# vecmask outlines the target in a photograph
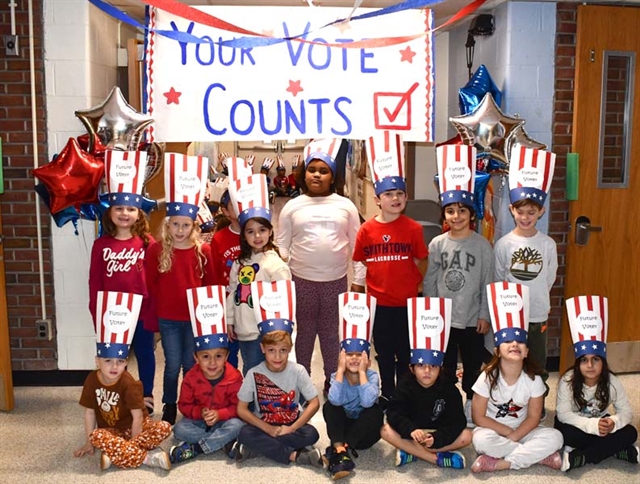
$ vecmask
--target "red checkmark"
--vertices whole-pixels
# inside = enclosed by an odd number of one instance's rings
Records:
[[[410,97],[412,93],[416,90],[419,85],[420,84],[416,82],[411,86],[407,92],[402,95],[396,107],[393,112],[389,112],[388,108],[382,108],[387,117],[389,122],[393,123],[406,103],[410,101]]]

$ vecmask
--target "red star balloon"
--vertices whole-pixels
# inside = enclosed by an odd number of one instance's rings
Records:
[[[71,206],[86,203],[95,203],[98,199],[98,190],[100,182],[104,174],[104,165],[102,161],[81,149],[75,138],[70,138],[67,144],[54,160],[44,166],[34,169],[33,173],[46,187],[50,196],[50,211],[54,214]]]
[[[106,148],[102,143],[99,137],[96,135],[91,136],[87,133],[79,136],[76,138],[79,144],[82,149],[99,158],[104,159],[105,152]],[[93,144],[90,150],[91,138],[93,138]]]
[[[128,104],[119,88],[115,86],[105,100],[99,105],[87,110],[75,111],[75,115],[81,120],[89,135],[97,135],[103,144],[108,148],[126,150],[135,150],[144,131],[154,121],[151,117],[138,112]],[[93,152],[93,136],[89,138],[89,152]]]

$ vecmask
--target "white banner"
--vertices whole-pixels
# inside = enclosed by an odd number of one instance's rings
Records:
[[[340,48],[327,45],[367,39],[405,36],[424,32],[432,27],[431,10],[410,10],[318,29],[323,25],[350,14],[350,8],[306,7],[199,7],[199,9],[247,29],[279,37],[289,37],[304,33],[305,43],[293,40],[262,47],[231,47],[214,44],[240,36],[189,21],[154,8],[150,17],[150,28],[186,32],[208,41],[204,43],[183,43],[150,33],[147,52],[148,90],[148,114],[155,118],[152,133],[154,140],[164,142],[325,138],[334,137],[366,139],[377,130],[401,131],[404,141],[433,141],[433,45],[430,33],[406,43],[392,46],[365,48]],[[357,14],[373,10],[358,9]]]

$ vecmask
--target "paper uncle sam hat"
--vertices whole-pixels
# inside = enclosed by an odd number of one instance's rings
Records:
[[[255,162],[255,155],[248,155],[245,159],[245,160],[248,165],[248,166],[252,168]]]
[[[606,359],[606,346],[608,331],[608,298],[600,296],[589,295],[587,296],[579,296],[566,300],[566,305],[569,323],[572,339],[574,343],[574,354],[576,358],[586,355],[597,355]]]
[[[253,310],[258,324],[258,328],[262,336],[272,331],[281,330],[292,333],[295,320],[295,312],[296,308],[295,295],[295,283],[290,280],[281,280],[272,282],[254,281],[251,285],[251,292],[254,304]]]
[[[529,323],[529,287],[521,284],[505,282],[494,283],[487,285],[488,302],[494,335],[494,343],[496,347],[505,342],[515,341],[527,344],[527,334]]]
[[[226,159],[225,161],[227,168],[228,172],[228,176],[230,180],[235,180],[251,176],[253,173],[252,167],[249,164],[247,160],[242,158],[233,156]]]
[[[195,351],[199,351],[218,348],[228,348],[228,339],[225,312],[226,304],[226,286],[213,285],[187,289],[187,296],[191,323],[194,337]]]
[[[313,140],[305,146],[303,153],[304,153],[305,167],[313,160],[320,160],[326,163],[330,168],[334,176],[336,172],[336,163],[335,159],[342,143],[342,139],[338,138],[334,139],[321,139]]]
[[[526,147],[518,144],[512,150],[510,159],[509,176],[510,198],[511,204],[521,200],[531,200],[537,203],[541,206],[544,205],[547,195],[550,190],[555,167],[556,154],[550,152]]]
[[[268,207],[268,191],[266,177],[264,174],[255,174],[248,177],[236,180],[231,180],[229,184],[229,193],[241,227],[250,219],[256,217],[261,217],[271,221],[271,212]]]
[[[96,310],[97,356],[101,358],[113,358],[124,359],[128,357],[130,345],[134,335],[141,307],[143,296],[138,294],[107,291],[98,291],[97,296]]]
[[[167,216],[185,216],[195,220],[206,190],[208,164],[208,160],[201,156],[191,156],[175,153],[165,153],[165,191]]]
[[[376,307],[377,301],[375,297],[368,294],[353,292],[346,292],[338,295],[339,319],[339,326],[340,348],[345,350],[348,353],[360,353],[363,351],[370,352],[370,344],[375,316]]]
[[[147,162],[147,153],[138,151],[128,151],[106,150],[105,155],[105,174],[109,206],[116,206],[120,205],[141,208],[143,201],[143,187]]]
[[[202,200],[196,218],[197,222],[201,229],[205,233],[211,231],[214,227],[215,223],[211,212],[208,206],[206,201]]]
[[[375,195],[378,196],[385,191],[398,189],[406,192],[406,185],[404,175],[404,146],[400,135],[391,133],[387,131],[377,133],[368,139],[367,144],[368,161],[374,184]]]
[[[271,158],[266,157],[263,161],[261,167],[261,169],[263,169],[267,171],[267,174],[275,163],[275,160]]]
[[[476,151],[475,147],[466,145],[443,145],[436,148],[437,160],[438,180],[440,192],[440,200],[443,207],[451,203],[461,203],[470,207],[474,207],[474,191],[476,164]]]
[[[450,335],[452,300],[447,298],[436,298],[417,297],[408,299],[408,315],[409,335],[411,352],[410,359],[410,364],[426,364],[442,366]]]
[[[283,157],[279,155],[277,157],[277,164],[276,169],[278,170],[282,169],[286,169]]]
[[[300,162],[300,155],[294,155],[292,161],[292,171],[294,171],[297,169]]]

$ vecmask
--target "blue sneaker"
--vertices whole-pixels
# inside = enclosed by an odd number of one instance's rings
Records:
[[[400,449],[399,448],[396,452],[395,459],[395,465],[399,467],[404,465],[408,463],[416,461],[418,459],[413,455],[408,453]]]
[[[171,464],[172,463],[178,463],[186,461],[195,458],[198,454],[192,444],[184,442],[178,443],[178,445],[171,447],[169,454]]]
[[[437,461],[437,466],[443,468],[465,469],[465,457],[460,453],[456,451],[452,451],[450,452],[440,452],[436,453]]]

